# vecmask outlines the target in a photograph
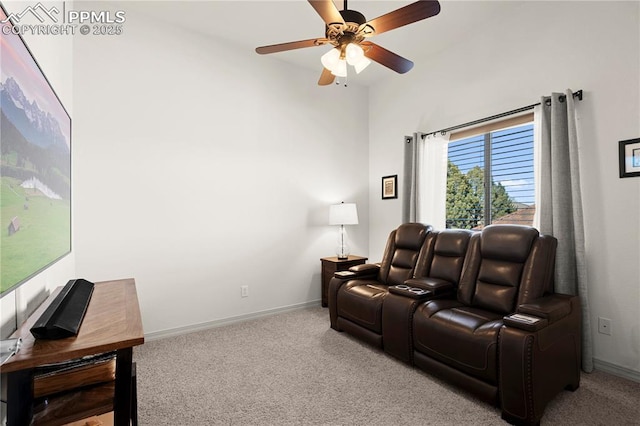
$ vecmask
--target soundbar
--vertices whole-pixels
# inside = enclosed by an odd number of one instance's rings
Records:
[[[83,320],[91,297],[94,289],[94,283],[88,281],[83,279],[70,280],[38,319],[30,330],[33,336],[37,339],[47,339],[51,340],[64,338],[77,335],[81,324]]]

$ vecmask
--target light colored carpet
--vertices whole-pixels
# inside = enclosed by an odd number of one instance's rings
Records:
[[[488,425],[505,424],[500,418],[500,410],[477,400],[473,396],[428,375],[348,336],[330,329],[327,308],[303,309],[190,334],[149,342],[135,349],[134,356],[137,366],[139,421],[141,425],[467,425]],[[581,386],[576,392],[564,391],[548,405],[541,423],[563,425],[640,425],[640,384],[599,372],[582,375]]]

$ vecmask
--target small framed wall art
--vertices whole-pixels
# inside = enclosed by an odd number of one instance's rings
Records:
[[[640,177],[640,138],[634,139],[619,141],[619,166],[620,178],[633,177]]]
[[[398,198],[397,191],[397,175],[386,176],[382,177],[382,199],[394,199]]]

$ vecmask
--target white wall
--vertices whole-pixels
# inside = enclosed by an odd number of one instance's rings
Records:
[[[370,145],[370,257],[380,258],[388,232],[399,224],[401,219],[401,200],[380,201],[379,188],[380,176],[402,172],[403,136],[418,131],[433,131],[535,103],[541,96],[570,89],[584,89],[584,100],[577,104],[581,141],[580,154],[587,247],[588,272],[595,357],[601,365],[608,363],[636,374],[640,371],[640,236],[640,178],[618,179],[618,141],[640,137],[640,14],[638,2],[522,2],[520,19],[505,21],[429,59],[427,65],[419,65],[402,79],[395,79],[371,88],[369,121]],[[597,333],[597,317],[612,318],[612,336]],[[447,13],[445,2],[441,13]]]
[[[328,226],[328,205],[345,200],[358,203],[361,225],[350,227],[353,254],[368,255],[368,96],[365,87],[317,87],[317,73],[289,66],[272,57],[259,56],[252,50],[169,26],[129,8],[123,36],[76,38],[74,50],[75,161],[76,255],[78,276],[94,281],[128,277],[136,278],[145,332],[162,334],[170,330],[320,300],[320,257],[335,255],[336,228]],[[241,285],[249,285],[249,298],[240,298]]]
[[[44,299],[53,288],[63,285],[75,275],[75,265],[74,254],[71,253],[21,286],[13,292],[2,298],[0,309],[2,329],[0,337],[7,337],[15,328],[17,317],[17,324],[21,324],[29,315]],[[73,108],[72,61],[73,36],[52,36],[25,34],[23,38],[55,91],[72,118],[72,126],[74,123]],[[20,12],[31,3],[22,1],[2,1],[7,13]],[[54,5],[58,2],[50,2],[46,4]],[[25,19],[25,23],[34,23]],[[74,217],[75,210],[72,214],[72,222]],[[68,6],[73,3],[67,2]]]

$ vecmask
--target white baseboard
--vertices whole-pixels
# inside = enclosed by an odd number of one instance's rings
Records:
[[[594,369],[601,371],[620,377],[631,380],[635,382],[640,382],[640,372],[629,369],[601,360],[594,358],[593,361],[594,365]]]
[[[306,302],[270,309],[237,316],[220,319],[206,322],[149,333],[145,333],[145,341],[151,341],[186,334],[208,329],[250,320],[272,315],[285,312],[312,307],[320,306],[320,300]]]

